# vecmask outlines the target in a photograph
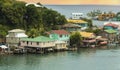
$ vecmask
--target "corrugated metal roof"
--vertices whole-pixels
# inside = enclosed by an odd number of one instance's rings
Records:
[[[70,23],[76,23],[83,24],[88,22],[85,21],[80,19],[78,20],[68,19],[67,21]]]
[[[44,42],[53,41],[55,40],[48,37],[42,36],[37,36],[39,37],[31,38],[23,38],[20,40],[25,41],[38,42]]]
[[[110,33],[114,33],[118,32],[112,29],[107,29],[109,30],[104,30],[105,32]]]
[[[80,32],[80,34],[82,37],[89,38],[94,38],[96,36],[92,33],[88,32]]]
[[[70,33],[65,30],[53,30],[49,33],[56,33],[54,34],[64,35],[62,34],[66,35]]]
[[[109,23],[104,26],[106,26],[117,27],[119,26],[117,24]]]

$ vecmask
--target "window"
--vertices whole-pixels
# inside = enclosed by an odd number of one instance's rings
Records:
[[[22,42],[25,43],[25,41]]]
[[[13,40],[13,37],[11,37],[11,40]]]
[[[62,37],[62,35],[59,36]]]
[[[28,46],[28,42],[27,40],[27,44]]]
[[[39,45],[39,42],[37,42],[37,45]]]

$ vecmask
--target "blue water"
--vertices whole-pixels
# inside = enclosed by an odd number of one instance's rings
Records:
[[[120,5],[45,5],[46,7],[57,11],[64,15],[68,18],[71,17],[71,13],[77,12],[84,13],[85,16],[88,12],[95,10],[100,10],[104,12],[104,11],[107,12],[111,11],[115,13],[118,12],[120,12]]]
[[[90,12],[94,10],[101,10],[103,12],[107,12],[111,11],[115,13],[120,12],[120,5],[45,5],[46,7],[57,11],[63,15],[65,15],[66,18],[70,18],[71,17],[71,13],[78,13],[79,12],[84,14],[84,16],[88,16],[86,15],[89,11]],[[93,21],[93,25],[99,26],[103,26],[103,23],[106,21]]]
[[[35,54],[19,55],[8,55],[0,56],[0,70],[120,70],[120,49],[118,48],[111,48],[113,49],[107,48],[102,49],[90,48],[91,49],[87,48],[82,48],[78,51],[71,51],[55,53],[44,54],[44,55],[39,54]]]

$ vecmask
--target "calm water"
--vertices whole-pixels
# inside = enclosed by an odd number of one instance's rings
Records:
[[[89,49],[85,48],[78,51],[74,51],[54,53],[51,53],[42,55],[38,54],[38,55],[33,54],[25,55],[18,55],[0,56],[0,70],[120,70],[120,50],[119,48],[105,49],[107,48],[103,49],[99,49],[93,48]]]
[[[65,15],[66,18],[70,18],[71,17],[71,13],[79,13],[77,12],[83,13],[86,18],[88,16],[86,15],[87,13],[92,11],[95,10],[101,10],[103,12],[107,12],[111,11],[115,13],[120,12],[120,5],[45,5],[46,7],[57,11],[63,15]],[[102,24],[106,21],[93,21],[93,25],[99,26],[100,27],[104,25]]]
[[[71,13],[75,13],[79,12],[84,14],[86,16],[87,13],[92,11],[95,10],[101,10],[103,12],[107,12],[111,11],[115,13],[118,12],[120,12],[120,5],[45,5],[46,7],[57,11],[62,14],[66,16],[66,18],[67,18],[71,17]]]

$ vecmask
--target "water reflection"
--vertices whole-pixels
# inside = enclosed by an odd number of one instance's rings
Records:
[[[6,55],[0,56],[0,70],[79,70],[77,69],[86,70],[118,70],[120,69],[119,64],[120,66],[119,58],[120,60],[120,49],[119,45],[118,47],[108,47],[102,46],[104,47],[92,48],[81,48],[77,51],[70,51],[54,53],[50,53],[42,55],[40,54],[35,54],[19,55]]]

